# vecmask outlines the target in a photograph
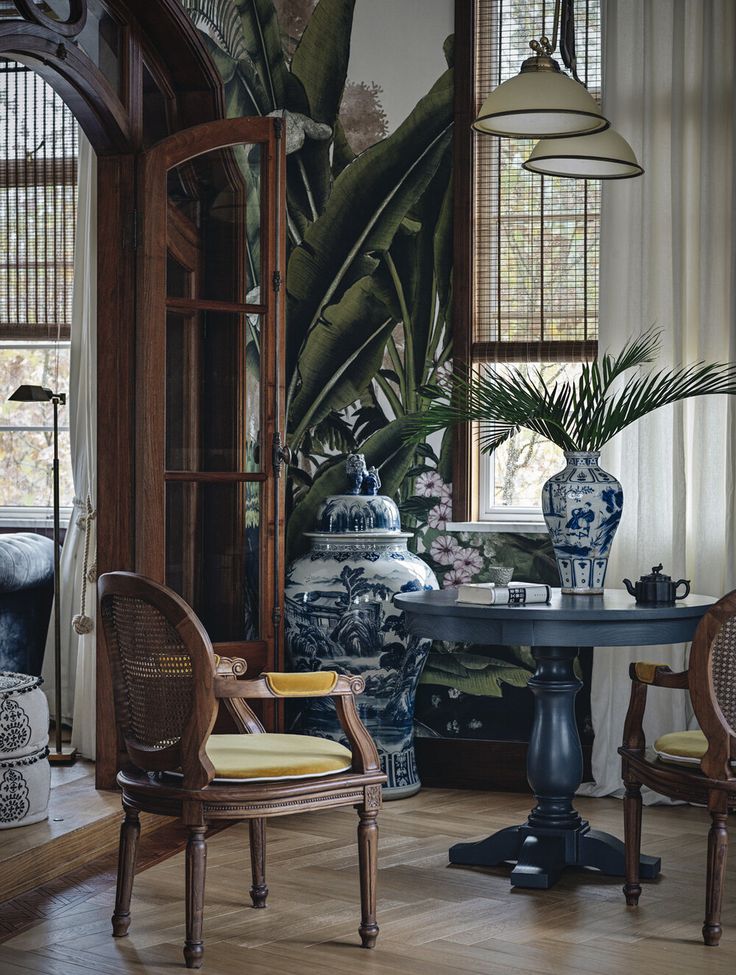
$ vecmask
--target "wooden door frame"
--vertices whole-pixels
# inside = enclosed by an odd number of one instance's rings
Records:
[[[283,577],[277,569],[273,526],[281,520],[279,498],[282,488],[276,471],[271,466],[270,447],[278,433],[283,433],[283,343],[278,343],[278,335],[283,333],[283,304],[279,293],[285,258],[284,213],[279,201],[284,199],[285,147],[281,119],[267,117],[214,120],[173,134],[141,155],[138,182],[140,212],[144,214],[139,251],[138,327],[145,340],[137,343],[136,381],[136,495],[140,502],[136,523],[135,569],[158,583],[166,582],[166,482],[259,483],[261,501],[259,631],[258,640],[216,644],[219,653],[247,657],[250,671],[277,669],[280,621],[271,610],[282,605]],[[216,310],[258,314],[263,322],[261,333],[261,463],[259,472],[222,472],[166,471],[165,454],[166,426],[166,314],[169,303],[166,293],[167,224],[169,209],[166,190],[168,171],[206,153],[243,144],[260,145],[263,162],[261,177],[261,296],[257,305],[237,301],[218,302],[201,297],[201,307],[212,306]],[[275,723],[275,709],[270,703],[263,716],[269,728]]]
[[[39,74],[59,94],[75,116],[97,155],[98,188],[97,319],[98,362],[97,529],[97,570],[100,574],[112,569],[135,569],[134,416],[136,256],[135,223],[136,159],[142,147],[142,61],[166,78],[175,98],[173,120],[176,130],[225,117],[221,78],[180,0],[103,0],[120,27],[122,79],[120,95],[72,39],[81,25],[53,25],[29,4],[20,6],[17,20],[0,20],[0,57],[21,62]],[[96,782],[98,788],[113,788],[120,755],[113,719],[111,683],[107,660],[99,642],[97,654],[97,749]]]

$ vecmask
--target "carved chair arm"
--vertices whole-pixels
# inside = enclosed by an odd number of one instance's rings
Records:
[[[630,663],[629,674],[632,681],[650,686],[665,687],[675,689],[688,689],[689,685],[688,671],[678,672],[673,672],[668,665],[659,663],[641,662]]]
[[[239,678],[245,675],[247,668],[247,662],[241,658],[232,658],[215,655],[216,670],[215,672],[217,677]]]
[[[338,674],[331,671],[323,671],[307,673],[264,673],[254,679],[233,681],[226,677],[221,677],[218,670],[214,684],[216,698],[241,698],[274,699],[289,697],[337,697],[359,693],[363,690],[364,684],[361,678]]]
[[[223,703],[240,733],[256,734],[265,732],[265,728],[256,715],[244,700],[225,696]],[[242,677],[247,671],[247,662],[241,658],[222,657],[215,654],[216,669],[215,684],[220,680],[228,682],[233,685],[238,684],[238,678]]]
[[[270,699],[284,697],[334,697],[338,718],[352,749],[354,770],[361,772],[380,771],[380,763],[375,743],[360,719],[355,704],[354,695],[363,692],[365,685],[363,678],[322,671],[313,673],[277,674],[265,673],[252,680],[238,681],[216,675],[215,680],[215,695],[232,705],[239,703],[236,699],[251,698]]]
[[[685,689],[689,688],[688,672],[674,672],[665,664],[642,662],[630,663],[629,673],[632,683],[630,701],[624,724],[623,748],[642,752],[646,746],[643,722],[646,704],[648,687],[655,686],[676,689]]]

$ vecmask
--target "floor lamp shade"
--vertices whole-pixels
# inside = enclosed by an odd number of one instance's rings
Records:
[[[602,132],[570,139],[542,139],[535,146],[530,156],[523,164],[523,168],[534,173],[562,177],[588,179],[624,179],[639,176],[644,172],[628,142],[611,127]]]
[[[534,57],[525,61],[519,74],[495,88],[484,101],[473,127],[477,132],[513,138],[528,138],[569,137],[600,131],[608,127],[609,123],[602,115],[599,106],[583,85],[561,72],[552,58]]]

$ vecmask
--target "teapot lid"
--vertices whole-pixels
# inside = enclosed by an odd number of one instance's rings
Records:
[[[652,571],[651,574],[641,576],[639,582],[670,582],[672,577],[661,572],[663,565],[660,563],[659,565],[652,567]]]

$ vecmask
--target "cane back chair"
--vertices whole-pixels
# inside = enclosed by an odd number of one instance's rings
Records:
[[[618,750],[622,757],[622,772],[625,785],[624,824],[626,855],[626,882],[623,889],[628,906],[637,906],[641,892],[639,869],[642,806],[641,786],[645,785],[668,797],[708,806],[711,818],[708,843],[705,918],[702,932],[705,945],[718,946],[722,931],[720,920],[728,840],[727,819],[729,810],[736,808],[736,612],[736,590],[716,602],[700,621],[692,642],[687,671],[675,673],[666,665],[647,663],[631,663],[630,670],[632,685],[630,702],[625,722],[623,746]],[[657,739],[653,749],[647,749],[642,725],[649,686],[688,690],[701,731],[672,732]]]
[[[100,577],[99,588],[103,636],[111,666],[118,732],[132,766],[117,774],[125,816],[121,829],[116,902],[112,922],[115,938],[128,933],[140,810],[179,818],[189,831],[186,853],[186,936],[184,955],[187,968],[200,968],[203,956],[203,914],[206,856],[205,833],[209,824],[249,820],[253,907],[265,908],[268,891],[265,879],[265,818],[345,805],[357,807],[361,910],[360,936],[363,947],[374,947],[378,932],[375,913],[378,832],[377,819],[385,774],[381,771],[376,747],[357,714],[353,695],[363,689],[363,679],[326,672],[303,674],[266,674],[244,681],[245,660],[217,658],[203,625],[184,600],[168,588],[131,572],[111,572]],[[329,739],[267,733],[245,700],[283,697],[331,696],[352,751]],[[224,702],[241,733],[234,735],[211,735],[220,700]]]

